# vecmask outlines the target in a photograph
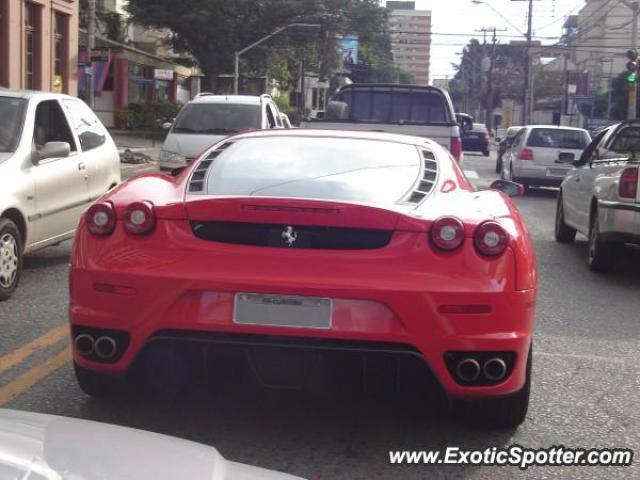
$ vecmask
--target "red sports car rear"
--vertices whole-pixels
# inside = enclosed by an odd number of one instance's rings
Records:
[[[535,255],[525,227],[513,203],[501,191],[474,191],[449,154],[433,142],[419,138],[374,133],[291,131],[245,133],[217,143],[177,179],[155,173],[133,179],[119,186],[87,211],[79,226],[72,255],[70,317],[77,377],[85,392],[98,396],[109,378],[124,376],[149,344],[168,339],[196,342],[280,345],[367,351],[378,349],[421,357],[450,398],[463,399],[496,424],[519,424],[524,418],[528,404],[536,286]]]

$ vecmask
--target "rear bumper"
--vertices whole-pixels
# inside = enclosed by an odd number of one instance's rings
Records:
[[[397,234],[387,248],[371,251],[364,258],[328,252],[244,247],[240,256],[237,247],[190,239],[187,246],[173,245],[151,248],[141,238],[103,250],[94,242],[84,242],[81,232],[75,243],[71,274],[70,319],[72,326],[118,330],[128,333],[128,344],[120,358],[111,364],[82,358],[74,348],[74,360],[82,367],[108,374],[124,375],[145,346],[169,332],[178,336],[224,335],[233,341],[250,336],[319,342],[357,342],[362,349],[375,348],[382,344],[402,350],[411,349],[424,359],[445,391],[452,397],[480,397],[505,395],[519,390],[524,384],[526,360],[534,326],[535,290],[515,291],[513,280],[515,269],[513,253],[510,249],[498,260],[480,262],[471,246],[448,258],[431,258],[428,270],[421,266],[419,257],[403,254],[410,243],[424,249],[422,236],[411,233]],[[321,329],[238,324],[233,321],[234,298],[238,292],[329,297],[334,299],[331,328]],[[501,383],[489,386],[462,386],[454,380],[445,363],[445,354],[452,351],[506,351],[515,353],[513,372]],[[448,305],[482,305],[488,308],[481,313],[443,313],[441,307]],[[116,286],[120,289],[110,291],[103,286]]]
[[[558,168],[563,168],[560,166],[533,166],[531,161],[526,161],[514,160],[513,167],[513,177],[534,185],[559,187],[570,169],[567,169],[566,173],[562,175],[547,175],[549,169]]]
[[[463,139],[462,142],[463,150],[470,151],[477,151],[484,152],[490,150],[490,146],[488,142],[482,140],[476,139]]]
[[[599,226],[604,240],[623,243],[629,243],[640,244],[640,204],[636,203],[630,203],[607,201],[600,200],[598,203],[599,219]]]

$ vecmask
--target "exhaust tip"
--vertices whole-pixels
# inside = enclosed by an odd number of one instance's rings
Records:
[[[483,366],[483,371],[484,375],[488,380],[493,381],[497,381],[501,380],[505,377],[507,370],[507,366],[504,360],[498,357],[494,357],[486,361]]]
[[[108,360],[114,357],[117,351],[117,346],[115,340],[111,337],[107,336],[103,336],[98,338],[95,342],[95,353],[100,359],[104,360]]]
[[[479,378],[481,369],[478,361],[472,358],[464,358],[457,364],[456,369],[456,374],[458,378],[465,382],[474,382]]]
[[[90,356],[94,353],[95,347],[95,342],[93,337],[89,335],[85,334],[81,334],[76,337],[74,342],[77,351],[80,355],[85,357]]]

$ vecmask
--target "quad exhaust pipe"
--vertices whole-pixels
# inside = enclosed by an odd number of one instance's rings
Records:
[[[112,337],[106,336],[102,336],[97,338],[95,342],[95,353],[100,359],[104,360],[108,360],[112,358],[116,355],[117,350],[117,346],[115,341]]]
[[[74,341],[77,352],[84,357],[90,357],[94,355],[102,360],[110,360],[117,354],[117,344],[113,337],[107,336],[101,336],[96,339],[92,336],[88,334],[81,334],[76,336]]]
[[[82,334],[75,337],[75,346],[77,351],[81,356],[86,357],[90,356],[94,353],[95,349],[95,342],[93,337],[86,334]]]
[[[475,382],[479,377],[481,372],[481,368],[479,362],[473,358],[467,357],[460,360],[456,366],[456,374],[458,378],[467,383]]]
[[[494,382],[502,380],[505,376],[507,371],[507,366],[505,362],[502,358],[494,357],[489,359],[484,363],[483,368],[483,373],[486,378],[491,381]]]

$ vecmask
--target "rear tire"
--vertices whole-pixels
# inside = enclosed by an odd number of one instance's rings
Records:
[[[602,241],[599,226],[599,219],[598,210],[594,209],[591,215],[590,224],[588,248],[588,265],[591,270],[598,273],[606,273],[612,269],[617,249],[619,245],[615,243]]]
[[[474,424],[480,424],[488,427],[511,428],[517,427],[524,422],[528,409],[531,387],[532,353],[533,345],[531,344],[528,355],[526,368],[525,381],[523,388],[514,394],[505,397],[497,398],[466,400],[462,400],[460,405],[462,410],[463,417],[467,423]]]
[[[98,373],[81,367],[74,363],[74,369],[77,382],[81,390],[86,394],[97,399],[111,398],[117,396],[118,393],[122,393],[124,389],[124,383],[122,379],[108,375]]]
[[[7,218],[0,218],[0,301],[6,300],[12,296],[18,285],[22,269],[22,239],[20,233],[15,223],[11,220]]]
[[[502,169],[503,167],[502,162],[502,158],[500,157],[499,156],[496,162],[496,166],[495,173],[497,174],[501,174],[502,177]]]
[[[486,157],[490,156],[490,150],[484,150],[483,153],[484,156]]]
[[[564,209],[562,191],[560,191],[558,195],[555,224],[555,241],[561,243],[572,243],[575,239],[577,231],[573,228],[568,226],[565,222],[564,213]]]

